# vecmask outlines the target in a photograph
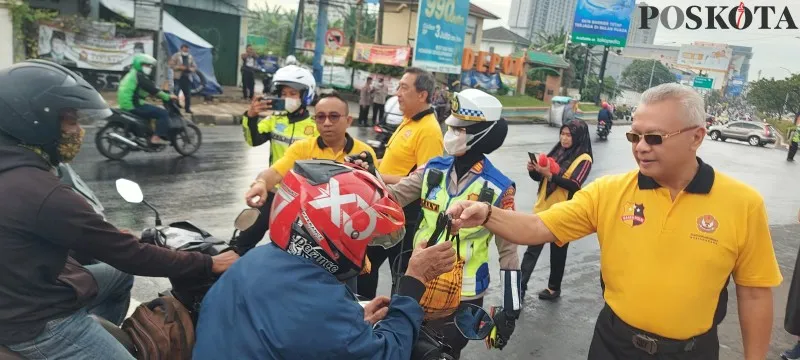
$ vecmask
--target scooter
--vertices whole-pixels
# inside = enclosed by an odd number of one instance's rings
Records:
[[[607,140],[607,138],[609,134],[609,127],[607,126],[605,121],[601,120],[599,121],[598,121],[596,133],[598,137],[598,139],[603,141]]]
[[[153,144],[148,140],[154,135],[155,120],[149,120],[119,109],[112,109],[113,114],[107,119],[106,125],[99,130],[95,137],[95,144],[100,153],[107,158],[113,160],[120,160],[132,151],[155,152],[163,151],[167,146],[162,144]],[[183,117],[176,101],[165,101],[164,106],[168,111],[170,115],[169,141],[176,151],[185,157],[193,154],[200,148],[202,141],[202,135],[198,126]]]
[[[367,140],[367,144],[371,146],[375,152],[378,159],[380,159],[384,156],[388,142],[391,137],[396,130],[398,126],[389,124],[385,123],[373,126],[373,130],[375,133],[375,140]]]

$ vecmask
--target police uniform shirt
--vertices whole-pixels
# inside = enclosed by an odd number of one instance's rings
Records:
[[[538,214],[561,245],[597,231],[600,246],[602,278],[605,284],[604,299],[618,317],[632,326],[664,337],[683,340],[709,331],[714,323],[714,316],[723,291],[731,274],[737,285],[752,287],[777,287],[782,280],[774,252],[763,197],[751,187],[715,170],[698,158],[699,170],[689,185],[672,200],[669,190],[637,171],[600,178],[576,193],[571,201],[559,203]]]

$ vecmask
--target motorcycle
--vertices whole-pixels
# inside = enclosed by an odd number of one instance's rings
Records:
[[[367,144],[371,146],[375,152],[378,159],[382,158],[384,156],[388,142],[391,137],[396,130],[398,126],[389,124],[385,123],[373,126],[373,130],[375,133],[375,140],[367,140]]]
[[[120,160],[132,151],[159,152],[164,150],[168,146],[161,144],[151,144],[149,140],[154,135],[155,120],[149,120],[119,109],[112,109],[113,114],[107,119],[107,123],[97,133],[95,137],[95,144],[100,153],[107,158],[113,160]],[[195,153],[200,147],[202,143],[202,135],[198,126],[183,117],[177,103],[173,101],[165,101],[164,106],[168,111],[170,115],[169,141],[176,151],[184,156],[189,156]]]
[[[608,125],[607,127],[606,122],[601,120],[602,121],[598,121],[596,133],[598,137],[599,140],[607,140],[610,131]]]

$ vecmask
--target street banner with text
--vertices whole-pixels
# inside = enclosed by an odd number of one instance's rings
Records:
[[[422,68],[432,72],[455,74],[461,73],[462,56],[470,3],[469,0],[420,0],[417,15],[417,24],[415,44],[413,55],[413,66]]]
[[[379,45],[363,43],[356,43],[355,50],[353,56],[353,61],[376,64],[405,67],[407,66],[410,54],[410,47],[404,46],[397,46]]]
[[[632,14],[635,9],[635,0],[578,0],[576,8],[572,30],[572,42],[614,47],[625,47]]]
[[[152,37],[128,38],[114,38],[110,39],[64,31],[58,28],[45,25],[39,25],[39,41],[38,52],[39,58],[53,61],[65,66],[74,68],[109,71],[122,71],[131,63],[133,56],[137,53],[153,54],[153,41]]]

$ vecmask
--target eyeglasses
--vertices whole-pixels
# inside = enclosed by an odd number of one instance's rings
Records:
[[[688,131],[698,128],[698,126],[693,126],[685,128],[673,133],[666,134],[662,134],[652,133],[642,134],[636,133],[631,131],[626,133],[626,137],[628,141],[634,144],[638,144],[643,137],[645,142],[649,145],[659,145],[663,143],[666,139],[677,135],[682,133]]]
[[[343,116],[337,113],[333,113],[329,114],[322,113],[320,114],[315,114],[314,118],[316,123],[323,123],[327,120],[330,120],[331,123],[335,123],[339,121],[342,117]]]

